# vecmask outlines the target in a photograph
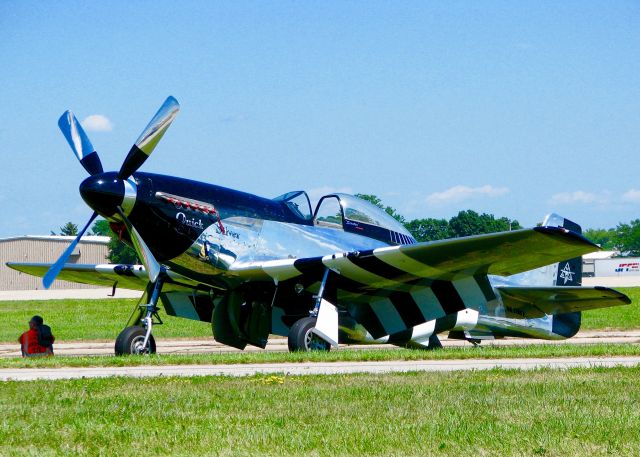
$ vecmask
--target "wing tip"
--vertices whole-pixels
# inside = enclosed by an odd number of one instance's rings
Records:
[[[603,250],[600,246],[594,243],[587,238],[581,234],[575,232],[562,227],[546,226],[539,227],[535,227],[532,229],[540,233],[548,234],[552,235],[561,234],[564,236],[574,239],[590,246],[598,250]]]
[[[625,294],[617,290],[603,286],[594,286],[595,289],[600,291],[617,294],[616,298],[623,302],[623,303],[628,305],[632,303],[632,300]]]

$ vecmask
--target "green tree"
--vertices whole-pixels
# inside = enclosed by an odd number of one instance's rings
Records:
[[[636,219],[627,224],[623,223],[619,224],[616,228],[617,239],[616,246],[620,251],[626,255],[633,256],[640,256],[640,219]]]
[[[66,224],[60,227],[60,231],[59,235],[64,236],[77,236],[78,232],[78,227],[77,225],[72,223],[73,222],[67,222]],[[51,235],[57,235],[55,232],[51,231]]]
[[[110,236],[112,232],[109,226],[109,222],[104,219],[98,219],[92,226],[91,230],[94,235],[103,236]]]
[[[91,229],[95,235],[109,236],[110,238],[108,245],[108,253],[107,258],[111,264],[139,264],[140,262],[134,249],[126,244],[120,239],[120,235],[116,233],[112,230],[108,221],[103,219],[99,219],[94,224]]]
[[[355,196],[362,199],[367,201],[384,210],[388,214],[394,218],[402,224],[405,224],[406,222],[405,218],[396,211],[397,210],[390,206],[385,206],[382,202],[380,198],[372,194],[361,194],[357,193]]]
[[[599,245],[606,250],[614,250],[619,243],[618,234],[615,229],[589,229],[584,231],[583,235],[591,241]]]
[[[119,238],[114,232],[108,244],[109,253],[107,257],[110,263],[119,264],[141,264],[134,249],[123,242]]]
[[[451,238],[452,236],[448,221],[444,219],[425,218],[427,219],[414,219],[405,224],[406,227],[418,242],[430,241]]]
[[[457,216],[452,217],[449,222],[449,225],[452,235],[458,237],[514,230],[522,228],[517,220],[512,220],[508,218],[504,217],[496,219],[494,215],[485,213],[479,214],[471,209],[464,211],[460,211]]]

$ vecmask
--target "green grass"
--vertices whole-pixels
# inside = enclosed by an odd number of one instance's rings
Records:
[[[618,288],[618,290],[628,295],[632,302],[630,305],[619,306],[610,308],[606,308],[584,312],[581,329],[584,330],[621,330],[640,329],[640,286],[633,288]]]
[[[137,300],[127,299],[70,300],[30,301],[0,301],[0,342],[14,342],[22,332],[26,330],[28,321],[35,313],[43,316],[47,324],[51,326],[58,341],[97,340],[113,341],[126,323]],[[619,289],[629,295],[634,302],[630,305],[591,311],[583,313],[583,330],[620,329],[640,329],[640,288]],[[166,324],[153,328],[157,338],[211,338],[211,324],[166,316],[163,312],[162,317]]]
[[[511,358],[534,358],[640,356],[640,344],[605,344],[571,345],[539,345],[447,348],[435,351],[426,351],[396,348],[363,350],[343,349],[339,351],[302,353],[270,352],[265,351],[221,354],[175,354],[144,356],[60,356],[45,358],[0,358],[0,368],[108,367],[112,366],[212,364],[284,363],[362,361],[417,360],[488,359]]]
[[[3,383],[0,393],[0,455],[116,455],[120,456],[159,455],[195,456],[212,455],[273,455],[336,456],[340,455],[501,456],[637,456],[640,448],[640,368],[587,369],[520,371],[497,370],[470,372],[288,377],[280,376],[128,379],[119,378]]]
[[[47,324],[51,326],[57,341],[98,340],[113,341],[124,327],[137,303],[137,299],[111,299],[77,300],[62,300],[32,301],[0,301],[0,342],[14,342],[22,332],[28,329],[28,321],[35,314],[41,315]],[[212,338],[211,324],[168,316],[163,311],[161,315],[165,325],[154,326],[154,335],[158,338]]]

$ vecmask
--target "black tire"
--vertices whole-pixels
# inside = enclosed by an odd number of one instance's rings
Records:
[[[331,344],[322,339],[311,331],[315,326],[316,322],[316,318],[310,317],[306,317],[297,321],[291,326],[288,338],[288,347],[291,352],[302,351],[306,352],[315,350],[320,351],[329,351],[331,347]]]
[[[153,335],[150,335],[146,350],[142,350],[142,346],[146,333],[146,328],[139,326],[132,326],[124,329],[118,336],[115,343],[115,355],[146,354],[154,354],[156,351],[156,344]]]

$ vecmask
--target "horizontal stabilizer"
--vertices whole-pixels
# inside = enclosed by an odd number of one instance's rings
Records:
[[[538,318],[546,315],[553,315],[615,306],[632,303],[626,295],[612,289],[601,287],[497,287],[506,309],[506,317],[513,318]]]

